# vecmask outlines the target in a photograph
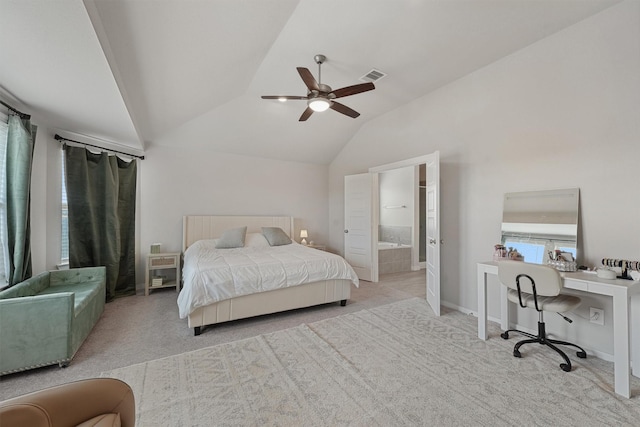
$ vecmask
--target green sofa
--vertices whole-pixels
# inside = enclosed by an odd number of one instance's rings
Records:
[[[100,317],[104,309],[106,293],[106,267],[88,267],[46,272],[42,273],[12,287],[0,292],[0,376],[11,373],[58,363],[61,367],[67,366]]]

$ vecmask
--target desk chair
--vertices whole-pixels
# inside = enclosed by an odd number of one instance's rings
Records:
[[[586,358],[586,352],[576,344],[547,338],[543,315],[543,311],[550,311],[560,313],[573,310],[580,305],[581,301],[579,297],[568,295],[561,295],[560,292],[563,286],[563,282],[558,271],[545,265],[534,264],[516,261],[500,261],[498,265],[498,276],[501,283],[509,288],[508,293],[508,299],[512,302],[517,303],[523,308],[529,307],[537,310],[539,314],[538,329],[539,334],[535,335],[515,329],[510,329],[502,333],[501,337],[505,340],[509,338],[509,332],[516,332],[530,338],[516,342],[513,352],[514,357],[521,358],[520,347],[525,344],[536,343],[548,346],[557,352],[566,362],[560,364],[561,369],[566,372],[571,371],[571,363],[566,354],[554,344],[577,347],[580,351],[575,354],[580,358]]]

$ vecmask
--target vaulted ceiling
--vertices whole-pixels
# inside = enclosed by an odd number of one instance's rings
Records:
[[[616,0],[169,0],[0,0],[0,98],[24,109],[51,130],[64,136],[142,152],[154,145],[182,147],[206,147],[215,151],[322,164],[329,163],[360,128],[371,120],[615,4]],[[374,68],[387,74],[372,91],[340,99],[342,103],[362,113],[356,120],[331,110],[315,114],[306,122],[297,121],[306,106],[305,101],[280,102],[260,99],[261,95],[306,95],[306,89],[295,67],[306,67],[318,78],[315,54],[325,54],[328,59],[322,67],[322,82],[336,88],[361,83],[360,78]]]

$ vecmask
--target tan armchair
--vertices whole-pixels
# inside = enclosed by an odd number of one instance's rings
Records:
[[[94,378],[70,383],[45,389],[7,400],[0,403],[0,426],[4,427],[25,426],[35,427],[90,426],[100,427],[111,426],[131,427],[135,425],[135,402],[133,392],[129,385],[119,380],[110,378]]]

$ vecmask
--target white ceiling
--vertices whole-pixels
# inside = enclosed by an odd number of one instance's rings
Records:
[[[101,140],[109,147],[125,146],[139,153],[153,145],[209,148],[216,151],[322,164],[329,163],[364,123],[609,7],[619,0],[189,0],[0,0],[0,98],[21,108],[60,135],[89,142]],[[389,75],[376,84],[376,90],[340,99],[342,103],[362,113],[355,120],[331,110],[313,115],[307,122],[297,122],[306,105],[304,101],[277,102],[260,99],[260,95],[306,95],[306,89],[295,68],[306,67],[318,78],[313,56],[319,53],[329,58],[322,68],[322,82],[336,88],[360,83],[359,78],[375,67]]]

